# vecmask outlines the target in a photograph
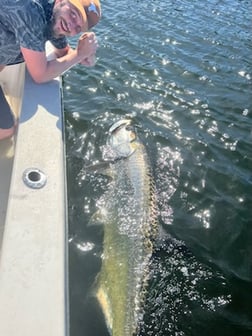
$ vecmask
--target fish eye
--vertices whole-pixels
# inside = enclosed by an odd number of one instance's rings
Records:
[[[128,125],[125,127],[127,131],[134,131],[134,127],[132,125]]]

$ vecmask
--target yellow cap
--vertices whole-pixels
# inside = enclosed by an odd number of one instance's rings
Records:
[[[99,0],[69,0],[69,2],[77,8],[80,13],[82,17],[84,22],[84,26],[82,28],[83,31],[87,29],[89,29],[96,25],[100,19],[101,15],[101,8]]]

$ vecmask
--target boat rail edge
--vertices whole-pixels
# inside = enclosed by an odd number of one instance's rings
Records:
[[[65,336],[69,336],[68,309],[68,289],[67,262],[68,258],[67,243],[67,216],[64,133],[64,127],[62,105],[61,80],[57,78],[46,84],[35,84],[26,71],[23,100],[16,140],[15,152],[10,189],[0,257],[0,335],[11,336]]]

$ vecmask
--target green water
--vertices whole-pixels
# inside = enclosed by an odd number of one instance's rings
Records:
[[[145,308],[145,316],[140,335],[145,336],[187,336],[216,335],[235,336],[252,335],[252,201],[251,150],[252,128],[251,77],[252,53],[251,30],[251,2],[234,0],[214,1],[155,1],[149,2],[112,0],[103,3],[103,18],[96,30],[100,45],[96,66],[90,70],[77,65],[64,75],[63,86],[66,127],[67,165],[69,213],[70,293],[70,310],[71,336],[107,336],[102,314],[90,297],[90,291],[101,265],[102,233],[100,229],[88,230],[87,224],[110,181],[99,175],[87,180],[82,167],[101,159],[107,130],[114,121],[128,115],[139,127],[138,132],[145,144],[152,164],[157,190],[159,210],[159,223],[167,235],[154,255],[150,268],[151,278]]]

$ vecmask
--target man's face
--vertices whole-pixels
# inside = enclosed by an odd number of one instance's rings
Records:
[[[87,23],[85,23],[78,9],[66,0],[62,0],[55,3],[53,11],[53,31],[56,37],[65,36],[73,36],[80,33],[82,31],[88,31]]]

